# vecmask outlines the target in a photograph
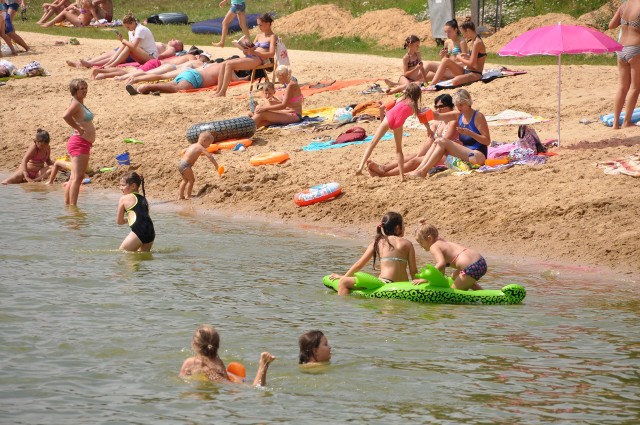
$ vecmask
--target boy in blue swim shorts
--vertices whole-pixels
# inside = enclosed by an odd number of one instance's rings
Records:
[[[224,47],[229,28],[229,24],[233,21],[235,15],[237,15],[239,25],[247,41],[251,40],[247,25],[245,12],[246,8],[246,4],[244,0],[231,0],[231,7],[223,19],[222,25],[221,40],[217,43],[212,43],[213,46],[218,47]],[[223,0],[219,3],[219,7],[224,7],[228,0]]]

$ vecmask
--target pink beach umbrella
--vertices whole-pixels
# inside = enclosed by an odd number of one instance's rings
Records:
[[[599,31],[585,27],[558,23],[557,25],[547,26],[534,29],[522,34],[511,41],[497,53],[501,56],[515,56],[550,55],[558,57],[558,114],[557,122],[558,146],[560,142],[561,66],[561,54],[607,53],[621,50],[623,46]]]

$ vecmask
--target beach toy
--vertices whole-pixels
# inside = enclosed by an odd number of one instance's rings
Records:
[[[452,279],[443,275],[432,265],[428,264],[415,276],[428,282],[416,286],[411,282],[394,282],[386,284],[376,277],[362,272],[355,272],[356,282],[354,288],[350,293],[372,298],[401,299],[425,303],[454,304],[520,304],[526,296],[526,291],[524,287],[515,283],[509,284],[498,290],[491,290],[463,291],[451,288]],[[326,287],[337,291],[339,279],[331,279],[329,275],[323,277],[323,283]]]
[[[229,140],[223,141],[216,143],[219,149],[224,150],[236,150],[239,144],[240,145],[247,147],[251,145],[253,140],[249,139],[231,139]]]
[[[290,157],[288,153],[284,152],[269,152],[254,156],[250,158],[250,164],[256,166],[261,165],[274,164],[278,164],[287,161]]]
[[[233,151],[244,151],[246,149],[244,145],[242,143],[238,143],[233,149]]]
[[[246,376],[246,368],[241,363],[235,362],[230,362],[227,367],[227,372],[232,374],[241,378],[245,378]]]
[[[418,118],[419,122],[425,124],[434,119],[434,115],[433,111],[429,108],[424,109],[419,115],[418,113]]]
[[[502,165],[510,163],[508,157],[504,157],[502,158],[486,159],[485,161],[485,165],[490,167],[494,167],[498,165]]]
[[[116,156],[116,160],[117,160],[119,165],[130,165],[130,156],[128,151],[125,151],[125,152],[121,154]]]
[[[192,125],[187,131],[186,137],[190,143],[196,143],[201,132],[211,132],[214,138],[214,142],[222,141],[235,138],[239,139],[252,137],[256,130],[255,121],[247,116],[243,117],[233,118],[219,121],[215,121],[197,124]],[[234,144],[229,149],[233,148]]]
[[[384,106],[386,111],[390,110],[391,109],[395,106],[396,102],[395,100],[391,100],[384,104]]]
[[[127,138],[123,139],[124,144],[125,143],[138,144],[143,144],[143,142],[132,138]]]
[[[220,165],[219,167],[218,165],[217,171],[220,177],[221,176],[222,176],[225,170],[224,166]]]
[[[601,115],[600,118],[601,122],[607,126],[612,127],[613,123],[614,113],[609,113],[611,114]],[[633,123],[640,122],[640,107],[635,109],[632,113],[631,122]],[[619,124],[621,125],[626,114],[625,112],[621,112],[619,120]]]
[[[87,184],[91,183],[91,179],[89,178],[84,178],[82,182],[82,184]]]
[[[104,167],[99,169],[100,172],[103,173],[114,171],[117,168],[115,167]]]
[[[336,182],[327,183],[313,186],[295,195],[293,201],[299,206],[306,206],[331,199],[336,197],[342,193],[340,184]]]

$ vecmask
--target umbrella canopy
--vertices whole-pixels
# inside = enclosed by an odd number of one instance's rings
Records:
[[[607,53],[621,50],[623,46],[606,35],[594,29],[585,27],[558,23],[557,25],[547,26],[534,29],[522,34],[511,41],[497,53],[501,56],[518,56],[547,55],[558,56],[558,145],[560,142],[560,106],[561,92],[560,88],[561,76],[561,54]]]

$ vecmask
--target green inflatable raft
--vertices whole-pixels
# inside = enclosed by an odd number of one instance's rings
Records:
[[[498,290],[463,291],[451,288],[453,282],[451,278],[443,276],[441,272],[432,265],[427,265],[415,276],[429,282],[414,286],[411,282],[399,282],[386,284],[374,276],[361,272],[355,273],[356,284],[351,293],[373,298],[402,299],[426,303],[455,304],[520,304],[526,296],[525,288],[518,284],[509,284]],[[327,287],[337,291],[339,280],[325,276],[322,283]]]

